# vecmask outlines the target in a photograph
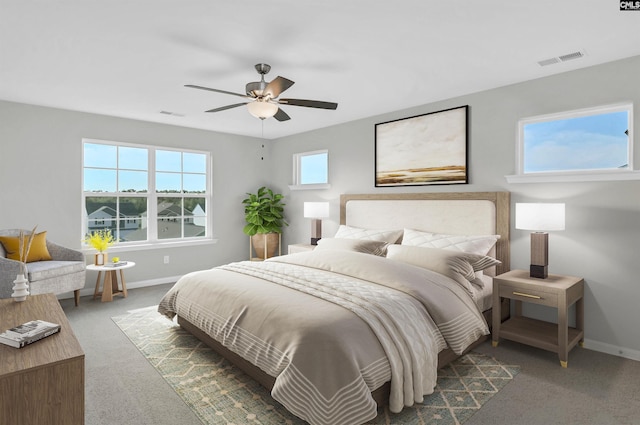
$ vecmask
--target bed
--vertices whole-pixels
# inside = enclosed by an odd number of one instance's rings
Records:
[[[273,397],[292,413],[313,425],[361,424],[375,417],[378,404],[387,404],[393,413],[422,400],[435,386],[436,370],[488,338],[491,306],[491,276],[509,270],[509,192],[458,192],[451,193],[385,194],[349,194],[340,196],[340,227],[335,237],[322,239],[314,251],[275,257],[263,262],[244,261],[187,274],[163,297],[158,310],[170,318],[178,316],[178,323],[270,390]]]

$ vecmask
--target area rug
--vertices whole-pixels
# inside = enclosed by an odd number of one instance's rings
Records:
[[[302,425],[307,423],[291,414],[270,396],[268,391],[178,325],[157,312],[157,306],[127,312],[129,313],[112,319],[205,425],[239,425],[250,424],[273,425]],[[424,403],[404,410],[398,414],[393,414],[386,408],[379,408],[377,417],[369,423],[373,425],[437,425],[461,425],[507,384],[519,371],[519,366],[505,365],[491,357],[471,352],[439,371],[437,385],[434,393],[426,397]]]

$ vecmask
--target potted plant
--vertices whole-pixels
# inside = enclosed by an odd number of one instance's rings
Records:
[[[284,218],[284,206],[282,194],[275,194],[270,188],[262,187],[255,193],[247,193],[248,197],[242,201],[244,207],[246,224],[243,229],[244,233],[251,237],[251,244],[255,249],[257,258],[264,259],[274,256],[279,247],[280,236],[283,226],[289,225]]]

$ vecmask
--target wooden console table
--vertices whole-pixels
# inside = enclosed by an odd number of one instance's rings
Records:
[[[16,302],[12,299],[0,299],[0,332],[28,321],[39,319],[60,324],[62,329],[57,333],[19,349],[0,344],[0,422],[8,424],[33,425],[73,425],[84,424],[84,353],[56,297],[52,294],[30,295],[25,302]]]

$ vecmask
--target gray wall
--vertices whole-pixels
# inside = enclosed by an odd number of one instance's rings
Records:
[[[584,277],[586,282],[585,311],[587,347],[640,360],[640,310],[637,306],[640,299],[638,244],[640,240],[640,181],[508,184],[503,176],[515,173],[516,124],[519,118],[627,101],[640,105],[640,92],[637,88],[637,77],[640,73],[640,56],[629,59],[473,94],[276,140],[272,148],[274,184],[287,196],[287,214],[291,224],[284,235],[284,243],[308,243],[311,223],[302,217],[303,201],[329,200],[331,204],[331,218],[323,221],[323,234],[330,235],[337,229],[339,217],[339,193],[421,192],[505,190],[512,192],[512,202],[558,201],[566,203],[566,230],[550,234],[550,272]],[[374,188],[374,123],[436,111],[462,105],[470,105],[470,185],[428,186],[408,188]],[[286,186],[292,183],[292,153],[329,148],[329,171],[331,188],[327,190],[289,191]],[[529,264],[529,232],[514,229],[512,216],[512,268],[527,269]],[[529,307],[524,312],[535,317],[556,320],[555,310]],[[635,158],[636,167],[640,166],[640,149],[636,149]],[[640,118],[636,110],[634,128],[640,129]]]
[[[214,222],[214,234],[218,239],[218,243],[210,245],[111,253],[136,263],[136,267],[127,271],[127,281],[132,283],[157,283],[188,272],[246,258],[248,254],[248,238],[242,234],[244,219],[241,201],[247,191],[253,191],[266,182],[268,157],[261,161],[263,141],[259,139],[64,110],[0,101],[0,228],[30,228],[37,224],[39,231],[47,231],[48,238],[67,247],[80,248],[82,235],[79,225],[82,219],[81,190],[82,138],[87,138],[210,151],[212,155],[214,205],[212,211]],[[87,289],[95,284],[95,273],[87,273]],[[170,257],[169,265],[162,262],[165,255]]]

